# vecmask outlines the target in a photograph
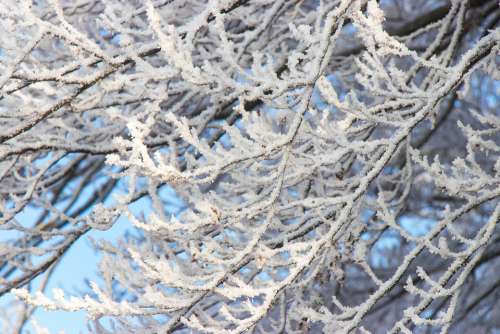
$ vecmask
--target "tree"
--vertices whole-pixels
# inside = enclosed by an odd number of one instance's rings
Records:
[[[485,333],[499,329],[500,205],[499,31],[500,9],[497,0],[384,0],[176,0],[158,1],[78,0],[3,0],[0,5],[0,218],[0,296],[16,295],[14,315],[4,318],[5,332],[21,332],[35,307],[87,312],[94,333],[317,333],[432,333],[436,332]],[[103,282],[90,284],[88,297],[67,297],[59,290],[49,299],[42,291],[54,267],[73,244],[93,229],[109,229],[119,217],[126,217],[137,229],[112,243],[95,241],[102,258],[99,268]],[[184,203],[180,211],[172,215],[162,191],[170,186]],[[131,210],[131,204],[147,198],[152,212],[145,216]],[[32,221],[19,218],[27,209],[38,214]],[[45,277],[37,293],[31,283],[39,276]]]

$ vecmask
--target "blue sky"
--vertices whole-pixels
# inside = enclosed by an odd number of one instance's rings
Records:
[[[130,222],[121,216],[109,231],[93,230],[78,240],[65,255],[55,269],[47,285],[46,294],[51,297],[53,288],[60,288],[64,290],[67,296],[72,295],[80,296],[86,290],[85,279],[100,282],[97,267],[99,256],[92,247],[90,239],[116,241],[128,230],[132,228]],[[81,333],[88,333],[85,312],[48,311],[38,308],[33,316],[40,326],[47,328],[52,333],[58,333],[63,329],[66,334]],[[160,192],[160,196],[168,203],[165,207],[168,213],[177,214],[183,206],[183,202],[177,197],[172,189],[164,186]],[[148,199],[142,199],[129,206],[131,210],[136,216],[143,212],[146,216],[152,211]],[[37,215],[38,211],[27,207],[17,218],[28,225]],[[0,307],[4,306],[13,297],[7,296],[0,301]],[[34,287],[40,286],[41,276],[32,282]],[[111,196],[105,203],[108,207],[114,202]],[[25,328],[25,331],[34,332],[32,327],[29,323]],[[86,200],[84,195],[81,201]],[[117,190],[122,187],[117,186]]]

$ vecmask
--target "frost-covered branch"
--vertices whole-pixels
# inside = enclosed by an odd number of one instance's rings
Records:
[[[498,96],[499,6],[494,0],[409,1],[341,0],[330,1],[212,0],[123,1],[107,0],[81,1],[57,0],[35,2],[7,0],[0,4],[0,294],[17,296],[21,329],[34,308],[86,312],[95,333],[169,333],[190,331],[208,333],[305,333],[380,333],[484,330],[496,326],[497,300],[483,291],[497,292],[500,167]],[[70,248],[91,231],[108,230],[120,221],[128,221],[134,232],[110,241],[92,240],[101,257],[99,268],[102,281],[90,283],[87,296],[75,296],[59,289],[51,295],[25,289],[44,273],[47,280]]]

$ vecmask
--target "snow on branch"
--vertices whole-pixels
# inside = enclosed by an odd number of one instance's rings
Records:
[[[498,291],[500,164],[499,76],[498,65],[500,8],[497,1],[436,1],[314,0],[265,0],[23,1],[5,0],[0,6],[0,298],[15,296],[16,334],[28,323],[42,333],[46,331],[30,316],[36,308],[86,313],[92,331],[98,333],[314,333],[399,333],[484,331],[498,327],[498,301],[491,297]],[[131,225],[127,233],[108,240],[90,239],[99,256],[99,280],[89,283],[83,296],[61,290],[32,289],[42,274],[47,281],[71,248],[89,234],[125,223]],[[10,314],[0,312],[0,329],[11,323]]]

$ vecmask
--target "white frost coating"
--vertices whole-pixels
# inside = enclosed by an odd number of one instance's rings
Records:
[[[86,313],[94,333],[357,333],[484,332],[498,325],[498,253],[500,202],[500,119],[498,115],[498,4],[493,1],[451,1],[450,5],[429,0],[364,1],[360,0],[253,0],[27,1],[0,0],[0,298],[6,297],[6,307],[0,306],[0,333],[21,333],[28,323],[41,334],[47,332],[32,315],[36,308]],[[69,249],[93,230],[109,230],[126,220],[135,228],[125,236],[113,235],[111,241],[90,239],[101,256],[99,283],[92,282],[82,296],[56,289],[50,294],[44,290],[53,270],[70,257]]]

